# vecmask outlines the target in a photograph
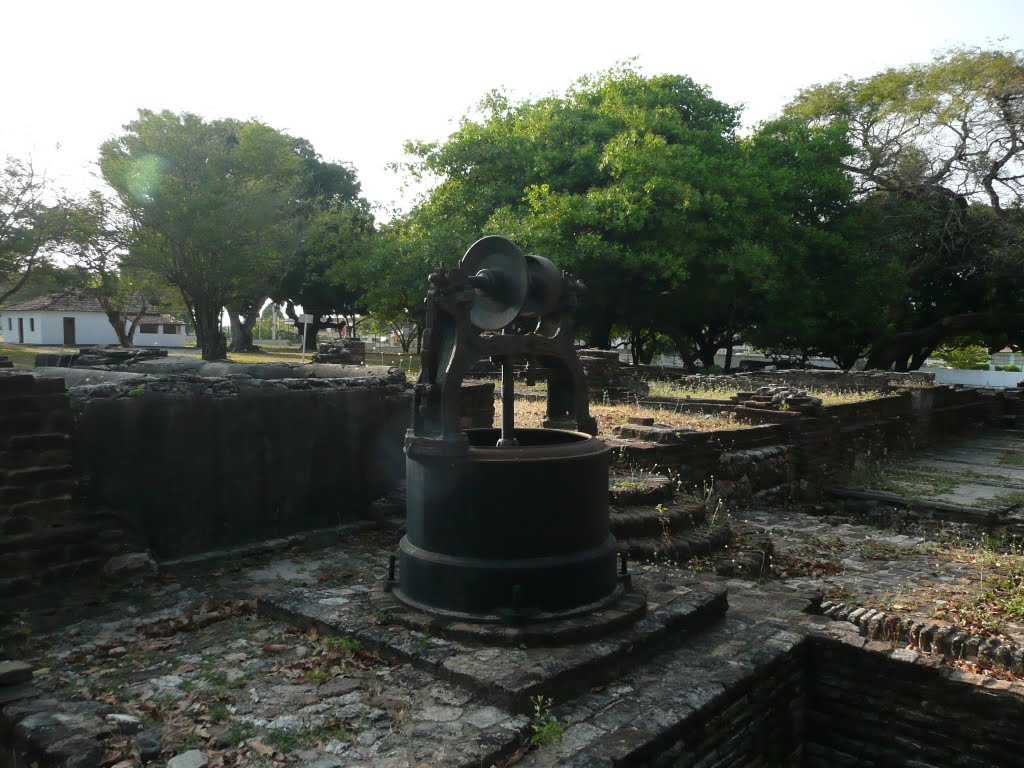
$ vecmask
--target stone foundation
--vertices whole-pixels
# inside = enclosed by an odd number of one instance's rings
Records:
[[[74,442],[74,471],[84,484],[85,510],[114,509],[159,558],[173,558],[352,521],[367,515],[370,503],[396,486],[403,476],[402,438],[409,418],[409,393],[402,376],[356,379],[291,379],[267,381],[244,377],[228,379],[181,375],[72,387],[71,396],[77,420]]]

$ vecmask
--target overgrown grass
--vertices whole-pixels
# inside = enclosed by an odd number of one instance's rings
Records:
[[[648,381],[651,397],[729,400],[741,391],[738,387],[716,385],[712,383],[706,386],[683,385],[669,381]],[[808,395],[819,398],[825,406],[867,401],[883,397],[883,393],[876,391],[842,390],[807,390]]]
[[[1015,538],[1002,538],[985,534],[972,541],[947,543],[934,555],[973,565],[977,570],[977,587],[952,597],[941,610],[942,618],[950,619],[971,627],[990,632],[1002,631],[1007,622],[1018,623],[1024,621],[1024,543]]]
[[[957,474],[947,470],[932,472],[926,472],[915,469],[904,468],[898,465],[878,462],[850,472],[844,477],[844,484],[854,487],[869,488],[874,490],[888,492],[903,496],[912,496],[935,497],[949,493],[962,483],[962,478]]]
[[[703,432],[719,430],[730,430],[748,428],[750,424],[723,416],[694,413],[676,412],[643,407],[637,404],[618,404],[610,405],[591,403],[590,412],[598,422],[598,435],[610,435],[614,426],[625,424],[629,417],[653,417],[656,423]],[[527,428],[540,428],[546,411],[546,402],[539,400],[530,400],[517,398],[515,402],[515,420],[517,426]],[[500,424],[502,409],[501,399],[495,399],[495,423]]]

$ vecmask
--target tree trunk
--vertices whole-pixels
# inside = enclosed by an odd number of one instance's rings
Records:
[[[630,339],[632,363],[634,367],[639,366],[641,355],[642,340],[641,338],[642,332],[634,328],[631,331],[631,341]]]
[[[202,359],[206,361],[224,360],[227,356],[227,343],[221,327],[221,319],[222,307],[219,302],[207,301],[196,301],[194,308],[196,322],[197,338],[202,338]]]
[[[885,336],[875,340],[870,350],[865,368],[887,370],[895,364],[898,370],[906,370],[909,361],[917,354],[928,348],[932,350],[948,338],[971,333],[999,332],[1012,335],[1024,329],[1024,313],[999,314],[995,313],[964,313],[943,318],[926,327]]]
[[[715,356],[719,348],[719,342],[716,338],[705,336],[697,337],[698,354],[698,358],[701,362],[703,367],[708,368],[715,365]]]
[[[191,320],[192,327],[196,337],[197,347],[202,349],[204,342],[203,331],[198,321],[194,303],[182,290],[181,292],[182,298],[188,315]]]
[[[253,342],[253,329],[259,316],[258,309],[250,309],[246,312],[227,306],[232,335],[229,351],[234,352],[256,352],[261,349]]]
[[[686,372],[691,374],[696,372],[696,358],[692,351],[692,346],[689,342],[688,338],[675,333],[666,333],[670,340],[675,347],[676,354],[683,362]]]
[[[615,315],[614,308],[607,306],[594,307],[594,314],[587,339],[588,347],[596,349],[610,349],[610,337]]]
[[[910,365],[910,370],[918,370],[928,359],[934,350],[934,346],[928,346],[918,350],[911,356]]]

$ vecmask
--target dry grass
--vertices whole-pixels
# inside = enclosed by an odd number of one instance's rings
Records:
[[[0,356],[7,356],[16,368],[34,368],[36,355],[40,353],[73,353],[79,351],[75,348],[43,347],[38,347],[33,345],[0,343]]]
[[[629,417],[645,416],[654,418],[656,423],[702,431],[729,430],[746,428],[752,425],[722,416],[691,413],[681,413],[644,407],[634,404],[624,404],[610,405],[592,403],[589,410],[598,422],[598,434],[610,436],[613,426],[624,424]],[[525,399],[517,398],[515,404],[516,426],[539,429],[547,404],[542,400]],[[500,424],[502,405],[500,399],[495,400],[495,424]]]
[[[742,390],[733,386],[709,386],[705,387],[683,386],[673,382],[659,381],[649,381],[650,393],[651,397],[729,400]],[[835,391],[829,390],[807,390],[808,395],[820,398],[825,406],[866,401],[885,396],[882,392],[874,391],[842,390]]]
[[[300,363],[302,356],[298,346],[284,347],[266,345],[259,352],[247,353],[229,353],[227,362],[251,364],[279,362]],[[72,353],[79,351],[79,348],[64,348],[18,344],[8,344],[0,343],[0,355],[9,357],[16,368],[33,368],[36,354],[44,352],[53,353],[63,352]],[[367,351],[366,365],[387,365],[401,368],[412,374],[418,373],[420,361],[419,355],[388,352],[383,353]],[[195,358],[201,356],[198,347],[168,348],[168,356]],[[314,353],[309,351],[305,355],[305,361],[310,362]]]

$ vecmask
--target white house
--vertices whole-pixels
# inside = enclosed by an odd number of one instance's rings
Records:
[[[88,346],[100,344],[118,345],[118,339],[98,301],[86,293],[71,290],[60,293],[43,296],[0,308],[0,333],[6,343],[65,346]],[[195,340],[195,336],[186,336],[184,323],[166,314],[146,314],[141,319],[133,339],[135,346],[183,347]]]

